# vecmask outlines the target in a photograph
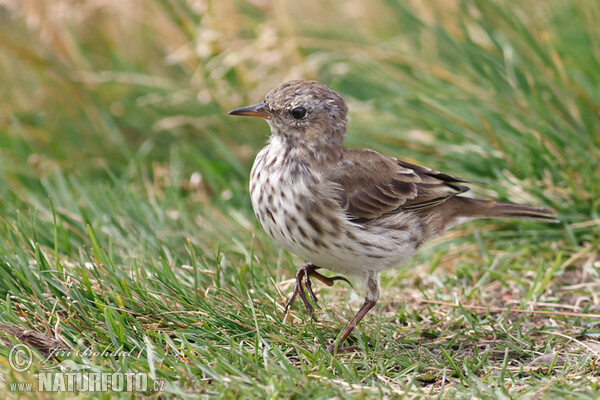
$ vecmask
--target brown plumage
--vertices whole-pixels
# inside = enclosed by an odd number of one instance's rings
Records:
[[[456,225],[473,219],[505,217],[530,218],[556,223],[552,211],[540,207],[466,198],[459,195],[469,190],[464,184],[482,184],[382,155],[372,150],[345,149],[342,144],[346,131],[347,107],[342,97],[322,83],[298,80],[287,82],[269,92],[262,103],[235,110],[229,114],[261,117],[267,120],[272,132],[269,142],[257,156],[250,177],[250,191],[254,210],[263,228],[278,244],[309,261],[298,270],[295,290],[286,306],[286,311],[298,294],[312,316],[313,308],[305,293],[317,304],[316,297],[312,291],[310,278],[314,277],[329,285],[343,277],[328,278],[315,271],[322,267],[342,273],[362,276],[366,287],[365,303],[348,325],[337,342],[328,347],[328,352],[349,351],[355,347],[340,347],[354,327],[379,299],[378,273],[399,264],[414,253],[425,242]]]

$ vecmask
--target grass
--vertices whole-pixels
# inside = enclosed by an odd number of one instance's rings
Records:
[[[33,381],[37,372],[69,358],[103,372],[142,372],[166,381],[165,393],[137,393],[152,398],[335,398],[466,398],[589,398],[597,396],[600,323],[598,292],[599,249],[600,67],[599,5],[593,1],[517,2],[513,1],[375,2],[213,2],[169,1],[81,3],[31,1],[2,3],[0,12],[0,329],[6,346],[0,347],[0,393],[15,397],[8,383]],[[271,87],[292,76],[324,81],[344,95],[351,108],[347,146],[367,147],[492,185],[474,189],[475,194],[552,207],[560,213],[561,225],[522,221],[483,221],[456,228],[421,251],[402,268],[383,274],[381,301],[351,337],[361,351],[333,357],[323,351],[361,304],[361,289],[319,287],[323,310],[314,323],[299,306],[283,322],[283,305],[292,288],[295,269],[303,261],[276,247],[257,225],[246,190],[249,168],[268,131],[264,122],[228,119],[226,111],[258,101]],[[20,374],[8,366],[9,344],[20,340],[36,349],[32,368]],[[86,356],[85,350],[130,352],[128,357]],[[130,397],[127,393],[79,393],[79,397]],[[51,347],[59,347],[72,355],[47,359]],[[69,393],[47,393],[48,398],[68,397]]]

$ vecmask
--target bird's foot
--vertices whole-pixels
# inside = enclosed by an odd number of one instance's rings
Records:
[[[358,346],[356,345],[346,346],[342,346],[337,341],[332,343],[327,347],[326,351],[331,354],[338,354],[349,353],[354,352],[358,350]]]
[[[315,321],[317,320],[314,314],[314,308],[316,307],[320,309],[315,293],[313,292],[312,285],[310,278],[313,277],[319,280],[329,286],[332,286],[336,281],[341,280],[346,282],[352,286],[352,285],[346,278],[341,276],[327,277],[315,271],[320,268],[320,267],[310,263],[306,263],[301,266],[296,275],[296,283],[292,294],[285,307],[286,316],[289,308],[295,300],[296,296],[299,296],[311,316]],[[312,303],[308,299],[306,293],[307,291],[312,301]]]

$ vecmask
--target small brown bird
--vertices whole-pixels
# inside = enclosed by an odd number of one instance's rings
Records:
[[[339,273],[361,276],[366,286],[365,301],[355,317],[351,319],[339,338],[326,349],[331,353],[353,351],[357,346],[341,346],[357,324],[375,305],[379,297],[378,272],[398,265],[416,252],[419,247],[432,238],[457,225],[477,218],[532,218],[556,223],[552,211],[539,207],[461,197],[469,188],[459,183],[481,184],[390,157],[368,149],[345,149],[342,143],[345,137],[348,107],[342,97],[324,84],[315,81],[293,80],[273,88],[262,103],[230,111],[231,115],[253,116],[266,119],[271,129],[269,142],[256,157],[250,176],[250,192],[254,211],[262,227],[277,244],[308,261],[298,270],[294,292],[286,305],[286,312],[298,294],[312,317],[314,309],[305,292],[318,308],[310,278],[314,277],[330,286],[337,280],[348,280],[340,276],[326,277],[315,270],[323,267]]]

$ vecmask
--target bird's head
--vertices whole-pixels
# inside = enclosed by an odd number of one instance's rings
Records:
[[[296,142],[334,146],[340,146],[345,136],[348,108],[342,97],[324,84],[316,81],[294,80],[284,83],[270,91],[262,103],[230,111],[230,115],[252,116],[266,119],[271,128],[273,136],[278,136]]]

